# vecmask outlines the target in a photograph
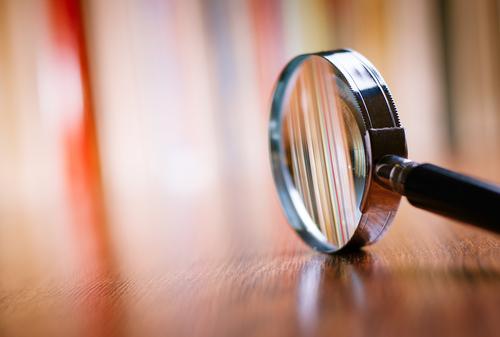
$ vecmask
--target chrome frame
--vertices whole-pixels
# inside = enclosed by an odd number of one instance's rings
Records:
[[[387,229],[395,216],[401,197],[400,195],[385,188],[384,182],[380,181],[375,174],[376,163],[385,155],[396,155],[407,159],[407,149],[404,131],[400,124],[395,105],[386,84],[377,70],[368,60],[355,51],[344,49],[340,50],[300,55],[290,61],[283,70],[275,87],[271,109],[269,132],[271,161],[275,183],[283,206],[289,222],[302,239],[316,250],[327,253],[333,253],[349,247],[360,247],[377,241]],[[316,55],[328,61],[332,66],[336,74],[346,82],[355,98],[359,109],[356,119],[363,138],[365,151],[367,175],[360,210],[362,214],[356,230],[345,246],[339,247],[329,243],[308,214],[299,195],[294,186],[286,164],[282,132],[283,104],[289,94],[287,86],[296,74],[295,70],[308,58]]]

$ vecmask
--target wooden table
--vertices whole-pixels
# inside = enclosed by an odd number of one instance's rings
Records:
[[[56,216],[58,207],[29,211],[21,204],[4,210],[0,238],[0,336],[361,336],[498,336],[500,331],[500,240],[498,236],[415,209],[403,202],[393,227],[380,242],[359,252],[333,256],[319,254],[306,247],[287,225],[272,187],[262,193],[248,194],[243,202],[225,191],[219,201],[211,196],[164,198],[136,193],[109,207],[106,223],[73,225],[79,222]]]

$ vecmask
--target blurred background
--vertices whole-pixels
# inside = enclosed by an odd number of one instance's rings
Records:
[[[98,274],[111,269],[133,274],[160,265],[172,265],[202,258],[218,259],[237,248],[242,254],[275,249],[286,251],[288,229],[274,189],[268,156],[267,127],[272,89],[282,67],[296,54],[341,48],[353,48],[365,55],[380,70],[391,88],[406,132],[411,159],[439,163],[494,182],[500,182],[500,0],[435,0],[417,1],[385,0],[246,0],[209,1],[197,0],[105,0],[0,0],[0,218],[0,287],[5,290],[26,286],[38,279],[71,278],[76,269]]]

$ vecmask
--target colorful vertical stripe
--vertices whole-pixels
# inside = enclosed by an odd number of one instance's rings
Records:
[[[287,151],[290,170],[296,188],[302,198],[311,218],[324,235],[328,241],[338,246],[343,246],[351,237],[359,220],[359,206],[361,194],[357,185],[364,184],[365,170],[365,161],[362,138],[352,110],[354,106],[347,101],[340,92],[348,90],[347,85],[335,76],[333,68],[325,59],[313,55],[301,64],[291,86],[289,100],[286,104],[283,123],[285,147]]]

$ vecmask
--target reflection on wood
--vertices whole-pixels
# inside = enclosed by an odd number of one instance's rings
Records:
[[[142,272],[127,275],[112,273],[103,278],[90,280],[81,272],[76,272],[71,279],[42,280],[29,287],[2,293],[0,311],[4,335],[70,335],[85,331],[79,323],[85,313],[76,309],[91,296],[107,318],[93,321],[87,317],[83,322],[100,325],[92,329],[104,329],[110,335],[237,336],[241,335],[264,336],[297,336],[306,335],[331,336],[332,332],[339,335],[372,336],[402,335],[409,336],[445,335],[454,336],[493,336],[497,334],[500,297],[500,243],[496,236],[412,209],[405,204],[393,228],[381,242],[362,251],[336,256],[321,255],[304,246],[291,230],[272,238],[281,243],[273,247],[257,248],[235,246],[221,258],[217,251],[192,257],[191,262],[175,266],[162,264],[159,256],[149,256],[150,261],[157,261],[153,269],[142,268]],[[177,238],[164,238],[163,246],[167,247]],[[261,229],[269,224],[254,223],[255,229]],[[277,225],[286,226],[281,220]]]

